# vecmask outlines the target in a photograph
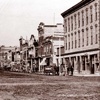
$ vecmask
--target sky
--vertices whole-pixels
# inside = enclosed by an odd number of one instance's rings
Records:
[[[19,39],[21,36],[26,39],[26,38],[29,39],[32,33],[38,40],[38,33],[37,28],[40,22],[44,22],[46,25],[50,25],[59,23],[63,23],[63,19],[61,15],[61,13],[62,13],[74,5],[81,1],[82,0],[0,0],[0,47],[1,45],[10,46],[19,46]]]

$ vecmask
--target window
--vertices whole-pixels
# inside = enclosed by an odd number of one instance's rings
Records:
[[[97,23],[95,26],[95,42],[97,45],[98,41],[98,34],[97,31],[98,33],[97,28]]]
[[[69,47],[68,49],[70,49],[70,33],[68,36],[68,46],[69,44],[68,48]]]
[[[91,31],[91,46],[93,43],[93,26],[90,27]]]
[[[76,31],[75,33],[75,48],[77,48],[77,44],[76,35]]]
[[[92,6],[90,6],[90,23],[94,22],[93,21],[93,14],[92,9],[93,11]]]
[[[67,35],[66,37],[66,51],[67,49]]]
[[[95,3],[95,19],[97,22],[97,3]]]
[[[82,29],[82,46],[84,46],[84,29]]]
[[[70,33],[70,18],[68,18],[68,30]]]
[[[78,11],[78,26],[80,29],[80,13]]]
[[[73,32],[71,35],[72,47],[73,50]]]
[[[86,25],[88,25],[88,8],[86,8]]]
[[[88,47],[88,39],[89,41],[88,32],[88,28],[86,28],[86,44]]]
[[[75,13],[74,18],[75,28],[75,30],[77,26],[75,25],[77,25],[76,22],[76,15]]]
[[[78,47],[80,47],[80,31],[78,31]]]
[[[51,49],[49,51],[51,55],[52,52],[52,46],[50,45],[49,49]]]
[[[84,11],[82,11],[82,26],[84,26]]]
[[[73,15],[71,18],[71,30],[73,30]]]
[[[65,26],[64,24],[65,28],[66,33],[67,31],[67,19],[64,20]]]
[[[47,53],[49,53],[49,44],[47,47]]]
[[[44,48],[44,54],[46,54],[46,45]]]

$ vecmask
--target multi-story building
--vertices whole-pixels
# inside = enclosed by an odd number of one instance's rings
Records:
[[[40,66],[46,65],[49,66],[54,63],[57,64],[57,59],[56,55],[57,51],[57,47],[65,45],[64,44],[64,39],[63,35],[64,35],[63,29],[63,25],[60,23],[56,25],[45,25],[45,24],[41,22],[38,27],[38,31],[39,43],[38,50],[39,62],[39,71],[43,68],[41,67]]]
[[[31,36],[29,40],[25,39],[22,37],[19,39],[20,43],[20,54],[21,58],[20,56],[21,60],[21,65],[22,63],[21,67],[22,65],[22,70],[25,70],[27,72],[33,72],[34,68],[33,69],[33,64],[36,65],[36,63],[37,63],[35,58],[36,56],[36,51],[35,53],[36,49],[36,45],[38,45],[38,44],[34,36],[35,35],[31,35]]]
[[[34,35],[31,35],[30,39],[28,43],[28,60],[31,70],[29,71],[34,72],[36,72],[38,69],[38,62],[36,56],[36,48],[38,45],[38,43],[35,38]],[[35,68],[34,69],[34,67],[35,67]]]
[[[17,47],[13,46],[15,47],[11,46],[1,46],[0,49],[0,66],[3,67],[5,66],[3,65],[8,65],[8,63],[10,63],[14,61],[14,56],[13,52],[15,52],[15,48]]]
[[[11,71],[21,71],[20,60],[20,52],[19,47],[15,47],[15,50],[10,50],[7,55],[8,55],[9,58],[12,58],[12,62],[11,62],[9,67],[11,67]]]
[[[22,69],[21,67],[22,71],[23,71],[23,70],[27,72],[28,68],[27,69],[28,65],[28,40],[23,38],[24,37],[20,37],[19,41],[20,43],[20,59],[21,57],[20,61],[21,65]]]
[[[74,69],[74,74],[98,74],[100,75],[100,41],[100,0],[82,0],[77,4],[72,7],[61,14],[64,20],[64,31],[66,36],[65,37],[64,43],[65,51],[64,49],[65,53],[61,55],[63,55],[65,64],[70,61],[71,62],[73,63]]]

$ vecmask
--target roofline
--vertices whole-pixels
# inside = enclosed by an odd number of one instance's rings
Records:
[[[44,25],[44,27],[57,27],[57,25]]]
[[[61,12],[62,17],[69,16],[67,15],[71,14],[76,11],[88,4],[94,1],[95,0],[83,0],[81,1],[67,10],[62,13]]]

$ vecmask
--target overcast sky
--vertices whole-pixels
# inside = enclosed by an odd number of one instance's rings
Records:
[[[63,12],[72,6],[81,1],[82,0],[0,0],[0,45],[15,46],[19,46],[19,40],[20,36],[23,36],[25,38],[27,37],[29,39],[31,34],[33,34],[37,37],[38,31],[37,33],[37,28],[40,22],[44,22],[46,24],[50,24],[63,23],[63,19],[61,15],[62,11]]]

